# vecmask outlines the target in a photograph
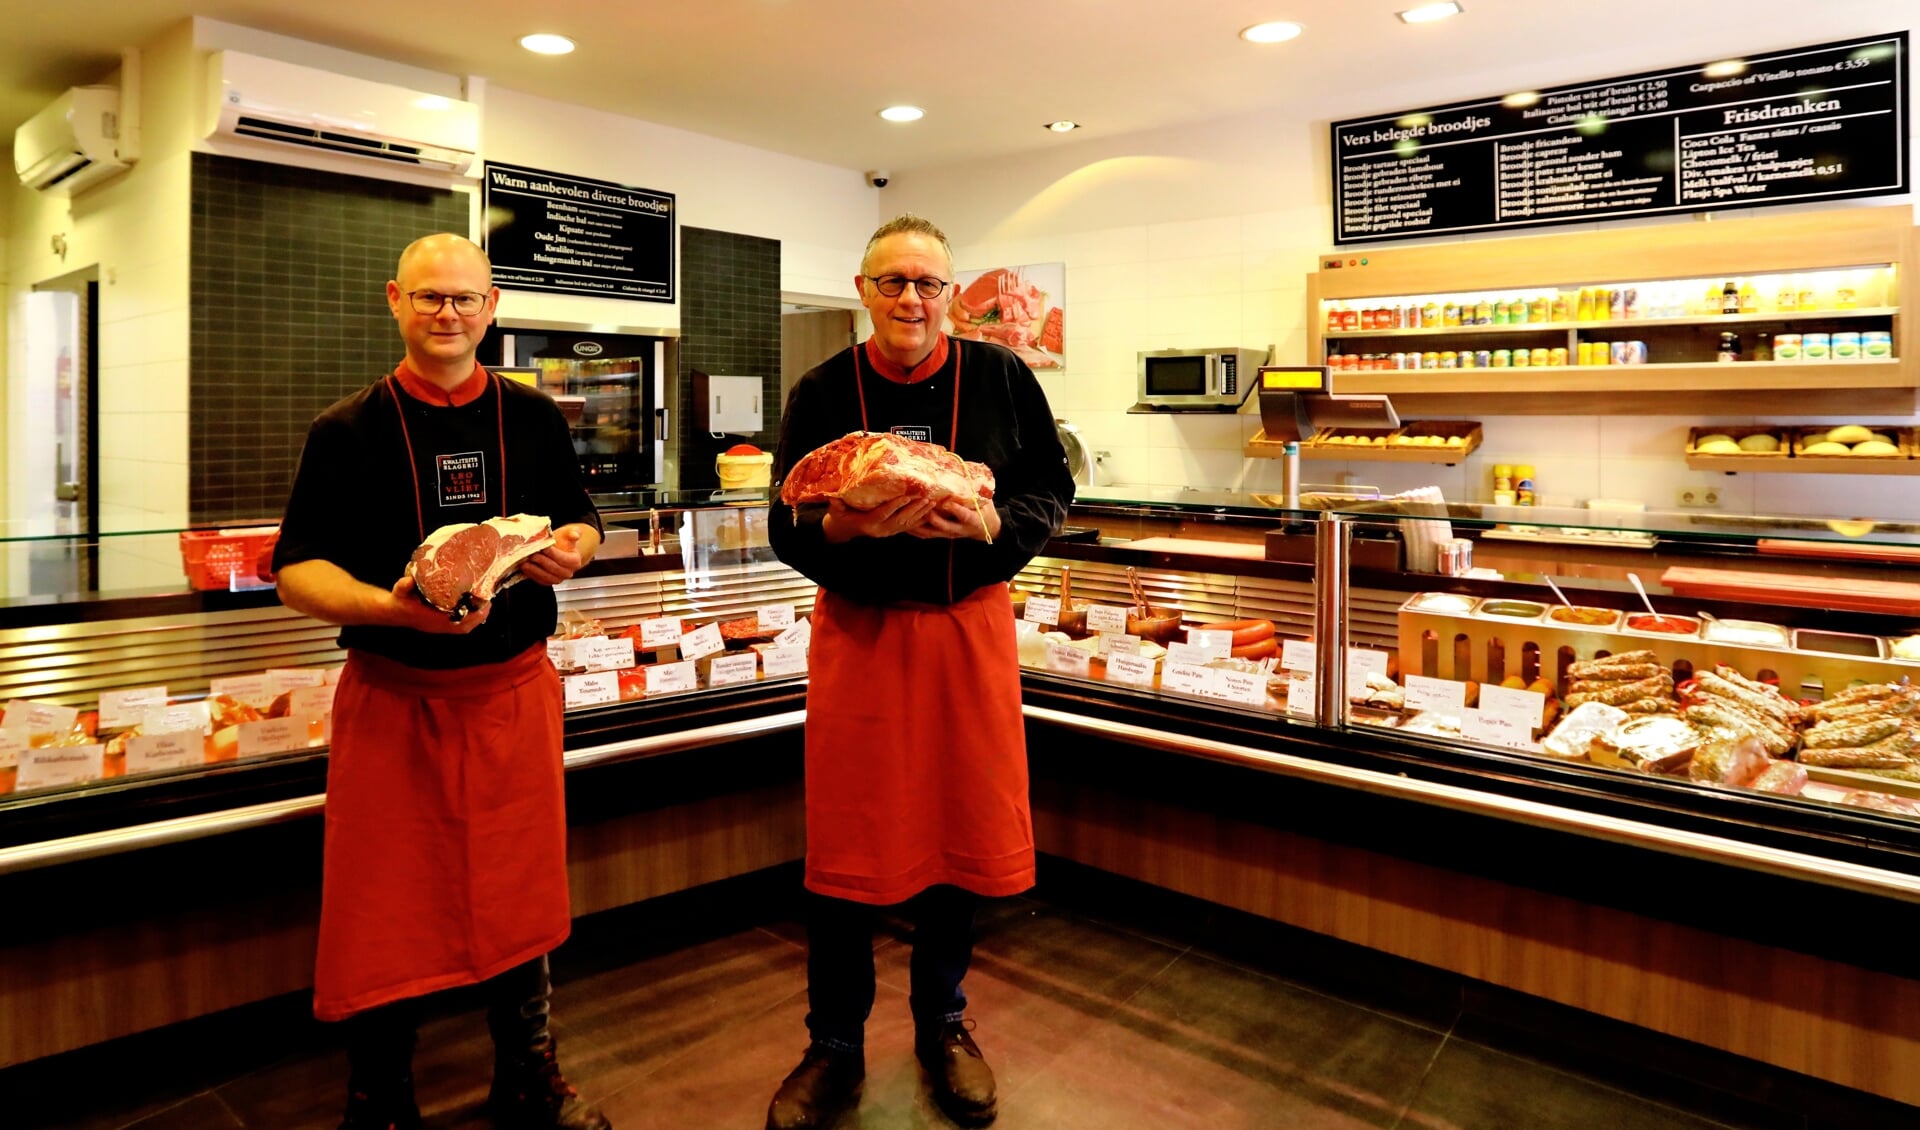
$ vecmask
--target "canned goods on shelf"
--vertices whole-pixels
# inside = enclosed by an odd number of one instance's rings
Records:
[[[1422,359],[1423,367],[1432,368],[1436,368],[1440,367],[1441,354],[1436,351],[1427,351],[1422,354]]]
[[[1644,364],[1648,362],[1649,354],[1647,343],[1641,340],[1631,340],[1625,343],[1627,347],[1627,364]]]
[[[1476,352],[1471,350],[1463,350],[1458,353],[1458,367],[1464,369],[1481,367],[1477,365]]]
[[[1506,349],[1491,350],[1490,367],[1509,367],[1511,363],[1511,351]]]
[[[1630,363],[1630,346],[1628,341],[1615,341],[1610,344],[1610,363],[1617,365],[1624,365]]]
[[[1407,366],[1407,354],[1404,352],[1396,352],[1389,355],[1389,367],[1392,369],[1405,369]]]
[[[1889,361],[1892,357],[1892,340],[1890,331],[1866,331],[1861,334],[1863,359]]]
[[[1548,364],[1554,366],[1565,366],[1568,362],[1568,350],[1563,347],[1556,347],[1549,350]]]
[[[1482,368],[1490,367],[1492,363],[1492,351],[1482,349],[1475,351],[1476,366]]]
[[[1775,361],[1798,361],[1803,359],[1803,348],[1802,335],[1797,333],[1784,333],[1773,336],[1773,354]]]
[[[1837,361],[1852,361],[1861,359],[1861,335],[1857,332],[1839,332],[1832,334],[1831,345],[1833,359]]]
[[[1578,343],[1576,355],[1577,365],[1588,366],[1594,364],[1595,342],[1582,341]]]
[[[1516,368],[1529,366],[1531,358],[1530,351],[1525,349],[1516,349],[1512,351],[1510,366]]]
[[[1804,333],[1802,337],[1802,356],[1805,361],[1827,361],[1832,359],[1832,348],[1831,335],[1827,333]]]

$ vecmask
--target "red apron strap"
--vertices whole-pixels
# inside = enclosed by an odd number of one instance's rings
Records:
[[[399,388],[392,375],[388,374],[384,380],[393,399],[403,435],[403,442],[406,449],[409,480],[412,484],[416,511],[416,521],[421,541],[425,540],[423,508],[416,460]],[[499,457],[499,483],[501,514],[503,518],[509,517],[507,489],[507,472],[504,445],[504,392],[499,375],[490,373],[496,397],[497,448]]]

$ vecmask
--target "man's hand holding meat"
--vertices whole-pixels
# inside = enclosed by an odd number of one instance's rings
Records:
[[[933,539],[944,538],[992,542],[999,532],[1002,523],[991,499],[973,501],[949,498],[931,511],[922,523],[906,531],[910,536]]]
[[[491,601],[482,601],[458,621],[451,619],[447,613],[433,607],[420,598],[414,579],[404,574],[390,590],[391,604],[386,618],[380,621],[388,626],[407,628],[432,634],[461,635],[470,633],[484,623],[491,608]]]
[[[576,523],[560,527],[554,531],[554,545],[527,559],[520,567],[522,573],[530,580],[543,585],[554,586],[570,578],[591,560],[600,543],[599,532],[590,525]]]
[[[882,538],[910,532],[923,523],[935,509],[933,503],[902,496],[865,511],[850,508],[837,498],[829,501],[827,513],[822,520],[822,533],[826,541],[832,544],[843,544],[858,537]]]

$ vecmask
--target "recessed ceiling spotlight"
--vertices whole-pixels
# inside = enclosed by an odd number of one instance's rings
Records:
[[[522,47],[534,53],[546,55],[564,55],[574,51],[576,45],[570,38],[556,34],[539,33],[523,36],[519,42]]]
[[[1449,0],[1442,2],[1425,4],[1397,13],[1399,20],[1409,24],[1433,22],[1445,19],[1463,13],[1462,4]]]
[[[924,110],[918,107],[909,105],[898,105],[888,107],[878,112],[879,116],[890,122],[911,122],[921,119],[924,115]]]
[[[1046,123],[1043,128],[1059,133],[1065,133],[1070,132],[1080,127],[1079,123],[1063,119]]]
[[[1240,38],[1253,43],[1277,43],[1292,40],[1303,33],[1303,26],[1297,23],[1288,21],[1269,21],[1248,26],[1239,32]]]

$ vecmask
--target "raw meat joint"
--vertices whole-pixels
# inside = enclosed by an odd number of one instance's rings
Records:
[[[969,462],[939,445],[907,439],[890,433],[855,432],[820,447],[799,460],[783,480],[781,500],[789,505],[820,503],[836,497],[851,509],[868,510],[902,496],[939,502],[954,497],[968,502],[992,497],[994,486],[993,472],[984,464]]]
[[[518,568],[527,559],[554,544],[548,517],[519,514],[506,518],[492,518],[483,523],[461,523],[438,527],[414,552],[407,568],[422,601],[458,620],[480,604],[523,577]]]

